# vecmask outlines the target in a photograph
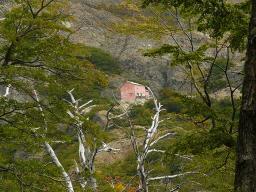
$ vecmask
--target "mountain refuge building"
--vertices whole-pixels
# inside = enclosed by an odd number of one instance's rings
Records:
[[[128,102],[144,101],[150,98],[150,94],[149,91],[146,86],[145,86],[141,84],[130,81],[126,81],[120,88],[120,95],[121,101]]]

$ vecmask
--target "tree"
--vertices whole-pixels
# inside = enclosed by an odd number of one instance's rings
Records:
[[[73,93],[73,89],[68,92],[71,100],[67,102],[71,105],[71,109],[67,111],[69,115],[74,121],[74,125],[76,129],[79,146],[79,150],[80,166],[83,170],[81,172],[76,162],[76,173],[80,176],[79,181],[82,188],[85,188],[87,185],[95,191],[97,191],[97,182],[95,178],[95,160],[97,155],[103,151],[108,152],[115,152],[120,150],[111,147],[107,144],[101,141],[99,135],[89,135],[90,130],[86,129],[87,133],[85,137],[84,130],[84,126],[89,123],[89,120],[83,118],[85,114],[89,112],[94,106],[89,105],[93,101],[91,100],[83,104],[79,104],[80,99],[75,99]],[[85,178],[81,175],[86,173],[86,171],[90,172],[88,178]]]
[[[13,1],[13,3],[4,14],[4,18],[0,22],[0,39],[1,43],[0,50],[0,80],[1,88],[7,87],[6,91],[4,95],[9,97],[0,97],[0,157],[0,173],[2,177],[0,191],[14,191],[19,190],[36,191],[41,190],[60,191],[66,188],[73,192],[69,170],[64,169],[66,163],[54,149],[61,143],[70,143],[71,137],[63,133],[70,123],[70,119],[66,113],[66,106],[62,99],[71,86],[77,88],[77,92],[81,95],[88,89],[100,87],[106,83],[106,77],[89,62],[81,57],[85,52],[85,47],[72,42],[70,38],[73,32],[66,24],[74,19],[68,13],[69,1],[43,0],[40,1],[36,0],[29,1],[23,0]],[[37,98],[34,90],[40,94],[40,100]],[[67,185],[61,185],[65,179]],[[61,172],[64,177],[59,177]],[[47,151],[47,155],[42,151]],[[88,93],[87,97],[91,97]],[[49,183],[46,187],[45,183]]]
[[[70,177],[56,155],[55,152],[49,142],[45,141],[44,144],[45,149],[51,158],[53,163],[60,169],[64,179],[67,191],[70,192],[74,192],[73,185]],[[38,103],[38,109],[41,114],[44,123],[44,127],[40,127],[36,129],[38,130],[43,129],[44,134],[42,135],[44,138],[47,133],[48,129],[48,123],[45,117],[45,115],[42,106],[41,106],[38,94],[36,90],[32,91],[34,92],[35,99]]]
[[[256,89],[256,83],[255,81],[256,77],[255,73],[256,69],[256,31],[256,1],[252,0],[251,11],[251,18],[249,28],[249,32],[247,49],[246,60],[244,68],[245,73],[242,92],[243,94],[240,115],[239,125],[238,130],[237,153],[236,171],[235,186],[235,191],[240,192],[252,192],[256,190],[256,141],[256,95],[255,93]]]
[[[224,4],[219,1],[186,2],[180,1],[156,1],[143,1],[143,6],[147,9],[143,15],[143,9],[140,13],[137,6],[135,14],[136,16],[140,15],[144,16],[144,20],[137,19],[137,23],[131,24],[129,19],[127,24],[121,24],[121,32],[139,35],[144,34],[151,33],[151,36],[169,36],[171,40],[169,44],[167,43],[159,48],[150,49],[145,51],[143,55],[152,57],[163,56],[170,56],[170,65],[176,68],[183,72],[186,94],[190,94],[199,98],[202,104],[207,110],[202,111],[201,115],[203,119],[196,122],[206,122],[211,121],[213,128],[218,127],[218,123],[224,124],[222,120],[218,122],[219,116],[214,108],[216,101],[211,94],[224,88],[229,91],[229,98],[232,109],[231,116],[226,119],[230,125],[228,132],[233,134],[236,121],[238,104],[235,97],[241,85],[240,81],[235,82],[232,79],[233,74],[242,75],[238,72],[233,71],[232,66],[234,63],[231,57],[234,49],[243,49],[246,29],[242,28],[247,24],[246,15],[247,17],[247,4],[232,5],[228,3]],[[152,24],[157,25],[159,29],[158,31],[146,31],[152,29]],[[203,32],[210,35],[211,39],[203,34],[199,34],[195,31]],[[224,24],[227,18],[230,20],[229,27]],[[219,17],[219,13],[227,16],[225,18]],[[191,84],[191,93],[188,90],[189,84]],[[233,25],[239,25],[235,30]],[[219,10],[217,15],[214,10]],[[242,41],[236,41],[241,37]],[[147,21],[145,15],[149,16]],[[141,25],[145,26],[142,29]]]
[[[235,191],[243,192],[247,191],[255,191],[256,187],[255,176],[256,165],[255,154],[256,150],[255,135],[255,128],[256,124],[255,119],[255,112],[256,108],[255,103],[255,92],[256,88],[255,79],[255,64],[256,44],[255,39],[256,19],[256,2],[253,0],[239,3],[234,5],[230,4],[226,4],[222,1],[214,1],[210,1],[207,3],[203,1],[194,5],[194,10],[199,9],[199,28],[202,23],[205,30],[213,29],[213,34],[217,37],[223,38],[223,34],[229,32],[233,33],[228,40],[231,48],[243,50],[247,41],[247,49],[246,60],[244,68],[244,77],[242,93],[243,94],[242,99],[238,129],[237,152],[236,170],[235,187]],[[236,10],[246,13],[235,23],[236,29],[230,25],[234,24],[233,19],[229,17],[235,14]],[[196,3],[192,1],[188,2],[184,1],[179,2],[177,1],[165,1],[166,3],[182,5],[187,8],[192,8],[189,3]],[[242,37],[242,43],[233,41],[235,36]],[[196,6],[200,4],[205,6],[208,10],[203,7],[198,9],[199,8]],[[210,18],[207,16],[211,16],[207,25],[203,22]],[[251,17],[249,27],[249,31],[247,31],[248,27],[249,16]],[[215,12],[212,12],[211,7],[219,10]],[[150,2],[159,2],[150,0],[148,1],[144,1],[146,4]],[[213,22],[211,18],[217,19]],[[238,11],[236,15],[239,15]],[[227,19],[231,19],[228,22]],[[227,22],[223,25],[226,20]]]
[[[209,130],[209,134],[220,131],[224,134],[229,133],[229,138],[233,137],[237,129],[237,117],[239,104],[237,104],[233,94],[240,88],[241,82],[234,84],[230,77],[231,71],[231,67],[230,55],[237,51],[241,52],[245,49],[247,42],[249,18],[251,14],[250,9],[252,1],[246,1],[234,3],[229,1],[216,0],[188,1],[166,0],[143,0],[143,6],[148,8],[150,6],[158,6],[165,10],[166,15],[172,15],[176,24],[170,26],[167,18],[153,9],[152,13],[158,20],[160,25],[165,26],[166,31],[169,31],[169,36],[173,39],[173,44],[166,44],[159,48],[146,52],[146,56],[160,56],[164,54],[171,55],[172,64],[178,64],[184,66],[184,70],[193,85],[198,96],[195,100],[191,99],[191,103],[194,107],[199,98],[205,107],[201,107],[201,111],[196,115],[203,115],[203,119],[196,122],[200,127],[206,122],[210,120],[212,125]],[[231,115],[226,113],[224,117],[221,113],[226,110],[219,111],[216,107],[217,102],[210,95],[211,91],[210,88],[214,83],[214,71],[216,68],[220,69],[226,82],[225,85],[229,89],[230,95],[229,99],[232,110]],[[249,146],[253,147],[252,143],[245,145],[247,141],[243,140],[243,136],[239,136],[238,141],[238,156],[237,173],[240,168],[239,176],[237,176],[236,183],[239,181],[240,185],[247,182],[240,181],[243,174],[246,179],[246,174],[242,166],[244,161],[242,157],[251,157],[248,153],[252,154],[252,150],[245,154],[245,146]],[[249,86],[254,90],[252,83],[247,83],[247,89],[243,87],[243,94],[246,95],[243,100],[242,105],[247,105],[248,100],[252,101],[252,105],[248,108],[253,110],[253,102],[252,96],[254,91],[248,91]],[[197,31],[202,32],[208,35],[207,42],[199,43],[195,33]],[[246,130],[253,138],[253,134],[246,129],[242,129],[242,124],[250,122],[244,117],[240,117],[245,122],[240,121],[239,135],[245,135]],[[190,46],[184,46],[184,42],[179,42],[178,36],[178,32],[182,32],[187,41]],[[253,46],[254,42],[254,32],[250,32],[251,36],[249,43],[251,43],[250,52],[247,57],[252,55],[254,48]],[[254,79],[254,76],[252,76],[253,66],[244,68],[249,71],[248,79]],[[221,59],[226,61],[224,67],[217,61]],[[251,181],[254,169],[251,169]],[[207,53],[207,50],[213,52],[213,54]],[[247,58],[247,63],[253,61]],[[240,71],[235,75],[243,74]],[[244,84],[249,81],[245,79]],[[227,123],[230,125],[227,130]],[[229,151],[226,157],[229,158]],[[140,34],[144,30],[141,28]],[[208,127],[207,123],[204,127]],[[129,30],[133,29],[130,26]]]
[[[194,91],[201,101],[203,105],[208,108],[208,114],[203,114],[204,118],[203,122],[211,120],[213,130],[217,126],[218,116],[214,111],[214,98],[210,95],[214,92],[211,89],[213,83],[217,86],[213,76],[219,75],[223,82],[219,89],[228,88],[229,92],[229,97],[232,107],[231,124],[229,130],[232,134],[235,122],[235,118],[237,111],[237,106],[234,95],[241,85],[241,82],[233,82],[230,76],[233,72],[231,67],[232,63],[230,55],[231,49],[235,47],[229,39],[238,38],[233,34],[228,37],[224,37],[223,34],[222,29],[217,29],[217,25],[216,18],[210,10],[215,8],[221,12],[223,8],[218,1],[211,1],[209,4],[205,2],[197,3],[202,8],[193,7],[189,7],[193,4],[182,2],[175,4],[175,1],[166,1],[167,7],[166,12],[173,16],[173,18],[177,23],[174,33],[170,28],[169,34],[173,41],[173,44],[164,44],[162,47],[146,51],[145,56],[153,56],[170,55],[171,65],[180,67],[184,72],[184,76],[190,81]],[[210,33],[211,37],[210,39],[198,38],[195,29],[206,33]],[[200,17],[200,14],[205,14],[213,24],[208,26],[204,18]],[[160,22],[164,24],[164,19],[157,11],[153,11],[154,16],[159,17]],[[180,32],[186,41],[187,42],[179,41]],[[219,70],[219,74],[215,74],[216,68]],[[151,2],[158,4],[160,2],[154,1]],[[194,11],[198,11],[200,13],[195,13]],[[232,15],[235,13],[226,13]],[[221,20],[217,22],[225,22]],[[243,46],[242,44],[238,46]]]
[[[150,171],[147,166],[147,161],[150,155],[156,153],[161,155],[165,153],[165,150],[159,149],[157,145],[164,140],[175,136],[177,134],[174,132],[168,132],[159,129],[159,125],[164,121],[160,119],[160,113],[163,111],[161,103],[157,99],[149,87],[147,87],[150,93],[153,98],[153,104],[155,113],[152,118],[151,124],[149,128],[143,127],[144,131],[143,136],[139,137],[131,118],[129,109],[123,108],[124,113],[129,125],[130,130],[129,133],[131,144],[133,148],[133,151],[135,155],[137,164],[136,168],[137,172],[137,175],[139,179],[139,184],[138,191],[146,192],[150,191],[149,189],[150,183],[161,180],[170,180],[187,175],[195,173],[196,172],[186,172],[177,174],[169,175],[151,176]],[[175,190],[177,189],[172,189]]]

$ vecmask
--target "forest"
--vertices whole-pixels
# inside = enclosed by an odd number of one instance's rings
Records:
[[[0,192],[169,192],[256,192],[256,0],[0,0]]]

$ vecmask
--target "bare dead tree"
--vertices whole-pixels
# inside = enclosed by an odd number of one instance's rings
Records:
[[[59,168],[60,168],[61,172],[65,182],[66,186],[68,192],[74,192],[73,184],[72,183],[71,179],[69,175],[65,170],[65,169],[59,160],[56,154],[53,149],[49,143],[50,142],[45,141],[44,144],[45,149],[47,153],[48,153],[51,158],[53,163]],[[44,132],[46,133],[48,128],[47,123],[43,109],[40,103],[39,97],[37,91],[35,90],[33,90],[35,99],[36,100],[38,104],[38,108],[40,112],[44,122]],[[44,134],[43,136],[45,136]]]
[[[98,154],[102,152],[110,152],[115,153],[120,150],[113,148],[107,144],[103,142],[98,146],[98,140],[95,138],[93,138],[93,146],[89,145],[89,143],[86,139],[85,135],[82,129],[83,124],[86,120],[82,120],[82,116],[89,112],[94,106],[89,104],[93,101],[90,101],[81,105],[79,103],[80,99],[76,100],[73,95],[72,90],[68,92],[71,98],[71,102],[67,101],[71,105],[71,109],[67,111],[68,115],[75,120],[74,124],[76,128],[79,145],[79,149],[78,149],[80,161],[79,165],[75,160],[75,171],[78,177],[78,181],[83,189],[87,186],[89,186],[95,191],[97,191],[97,184],[96,180],[94,176],[95,172],[95,159]],[[56,179],[60,182],[64,182],[66,188],[68,192],[74,192],[72,180],[68,173],[58,158],[52,146],[49,141],[44,141],[43,146],[46,151],[50,157],[52,161],[60,170],[62,174],[63,180]],[[32,131],[36,137],[45,139],[47,133],[48,127],[48,123],[46,119],[44,110],[42,105],[37,91],[33,89],[33,100],[37,103],[37,107],[42,117],[44,123],[42,127],[37,128],[33,128]],[[5,89],[2,97],[7,99],[10,94],[10,89],[11,85],[8,85]],[[89,178],[84,178],[83,173],[88,170],[90,174]],[[44,130],[39,135],[38,131],[40,129]],[[50,141],[55,143],[59,143],[62,141]],[[82,168],[82,170],[79,169]]]
[[[75,99],[74,95],[72,93],[74,89],[73,89],[69,91],[68,92],[71,101],[66,101],[70,104],[71,108],[71,109],[67,111],[68,115],[74,120],[74,124],[76,128],[79,145],[79,152],[80,166],[83,170],[81,172],[80,169],[77,163],[75,163],[76,165],[76,173],[80,176],[79,181],[82,188],[84,188],[88,185],[90,187],[95,191],[97,191],[97,182],[95,176],[94,178],[95,172],[95,159],[98,154],[105,151],[106,152],[112,152],[114,153],[120,150],[111,147],[107,144],[101,141],[101,147],[100,145],[99,147],[97,143],[98,141],[94,136],[93,141],[93,145],[90,145],[86,138],[86,137],[83,130],[83,125],[87,122],[83,120],[83,116],[88,112],[95,106],[89,104],[93,103],[92,102],[92,100],[82,104],[78,103],[82,100],[80,99]],[[89,172],[89,176],[86,180],[81,173],[86,171],[88,170]]]
[[[174,132],[169,132],[162,134],[158,135],[159,129],[159,125],[162,121],[160,119],[160,114],[163,109],[161,103],[157,100],[152,91],[148,86],[148,89],[153,97],[155,113],[152,119],[152,122],[150,127],[149,128],[145,128],[145,136],[144,134],[142,145],[139,144],[134,128],[134,126],[129,116],[129,114],[127,110],[126,113],[129,123],[130,129],[130,139],[132,147],[136,157],[137,163],[137,174],[139,178],[139,191],[145,192],[149,191],[148,187],[150,182],[159,180],[168,179],[172,179],[178,177],[184,176],[188,174],[192,174],[196,172],[188,172],[172,175],[160,176],[154,177],[150,177],[149,172],[145,167],[146,161],[149,154],[154,152],[155,153],[165,153],[165,151],[160,149],[155,148],[158,143],[163,140],[176,135]]]

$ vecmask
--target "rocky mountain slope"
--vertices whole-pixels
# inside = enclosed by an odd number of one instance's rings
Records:
[[[153,89],[158,90],[163,87],[169,87],[174,89],[187,91],[190,87],[189,83],[184,83],[185,78],[182,72],[177,68],[171,68],[169,59],[151,58],[143,56],[142,51],[149,48],[156,47],[164,43],[172,43],[170,36],[158,41],[147,38],[141,38],[130,35],[121,34],[113,30],[113,24],[121,23],[123,21],[121,15],[126,13],[119,11],[111,10],[111,7],[119,4],[124,0],[70,0],[71,4],[71,12],[75,19],[75,22],[71,24],[77,31],[73,37],[74,41],[90,46],[100,48],[110,53],[114,58],[120,62],[122,71],[121,77],[116,78],[112,81],[115,87],[123,81],[128,80],[144,83],[152,87]],[[176,36],[177,40],[183,44],[184,47],[189,46],[187,41],[181,34],[180,36]],[[195,41],[202,39],[207,39],[207,37],[200,34],[195,34]],[[8,7],[9,2],[5,0],[1,2],[4,7]],[[1,6],[1,10],[5,10]]]
[[[144,39],[128,35],[119,34],[111,29],[112,24],[115,23],[122,22],[122,18],[121,18],[104,8],[120,3],[123,0],[71,0],[72,4],[72,13],[78,19],[75,25],[79,29],[74,37],[75,41],[91,46],[97,47],[109,52],[117,59],[120,61],[123,73],[121,75],[126,79],[142,82],[147,82],[152,87],[158,89],[164,86],[169,86],[173,88],[179,88],[182,83],[183,77],[180,76],[177,70],[171,69],[168,65],[169,61],[162,59],[158,59],[148,58],[143,56],[141,50],[148,48],[161,43],[148,39]]]

